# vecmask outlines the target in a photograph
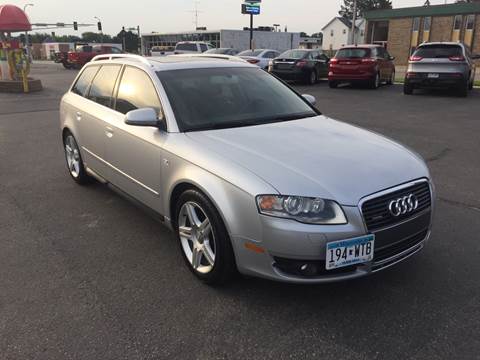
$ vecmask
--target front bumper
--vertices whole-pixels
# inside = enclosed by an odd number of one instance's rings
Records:
[[[328,242],[353,238],[365,235],[369,233],[364,222],[362,214],[358,207],[342,207],[350,223],[343,225],[313,225],[303,224],[290,220],[281,219],[260,215],[262,226],[262,239],[251,239],[236,235],[232,239],[235,246],[238,268],[241,273],[277,281],[293,283],[303,283],[307,284],[332,282],[357,278],[385,269],[406,259],[423,249],[430,235],[433,210],[433,195],[431,207],[402,222],[373,232],[376,236],[374,259],[370,262],[327,271],[325,267],[326,247]],[[259,251],[251,251],[251,244]]]

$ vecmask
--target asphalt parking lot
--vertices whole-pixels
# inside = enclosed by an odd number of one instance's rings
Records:
[[[324,114],[384,134],[413,148],[427,160],[437,187],[437,204],[433,234],[426,250],[402,264],[370,277],[354,281],[314,286],[289,285],[242,277],[229,287],[216,289],[200,284],[184,265],[174,238],[167,230],[137,207],[100,184],[80,188],[70,179],[65,167],[59,131],[58,110],[60,97],[76,74],[56,65],[39,64],[33,67],[33,76],[43,79],[45,91],[28,95],[0,95],[0,359],[383,359],[478,359],[480,355],[480,150],[480,90],[476,89],[467,99],[442,92],[403,96],[401,85],[385,86],[376,91],[359,88],[329,89],[325,82],[312,87],[297,86],[298,91],[315,95]]]

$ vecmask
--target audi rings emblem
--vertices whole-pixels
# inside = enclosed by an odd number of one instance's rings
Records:
[[[414,211],[418,208],[419,203],[417,197],[413,194],[394,200],[390,201],[388,208],[391,214],[396,217],[410,213]]]

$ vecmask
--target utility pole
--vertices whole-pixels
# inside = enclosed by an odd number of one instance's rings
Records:
[[[352,41],[352,45],[356,44],[355,43],[355,42],[356,24],[355,26],[356,21],[357,5],[357,0],[354,0],[353,4],[354,4],[353,8],[352,25],[352,31],[351,29],[352,34],[351,37]]]
[[[199,18],[199,14],[203,11],[198,10],[198,6],[200,2],[201,1],[197,0],[195,2],[195,8],[192,10],[188,12],[190,12],[194,14],[194,18],[195,30],[198,28]]]
[[[254,50],[253,33],[253,14],[250,14],[250,49],[253,50]]]

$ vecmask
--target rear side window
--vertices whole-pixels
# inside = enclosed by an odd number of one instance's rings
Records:
[[[208,48],[206,44],[200,44],[200,48],[202,52],[204,52],[208,50]]]
[[[363,58],[370,57],[371,52],[370,49],[360,48],[348,48],[344,49],[340,49],[337,53],[335,57],[338,58]]]
[[[440,44],[436,45],[431,45],[419,47],[413,55],[424,58],[447,58],[457,56],[461,56],[463,55],[461,47],[456,45],[445,45]]]
[[[116,101],[116,110],[124,114],[130,111],[142,108],[154,108],[159,115],[161,111],[161,105],[155,88],[149,76],[141,70],[131,67],[126,67],[121,80]]]
[[[94,79],[89,92],[88,98],[93,101],[101,105],[108,107],[112,107],[112,97],[115,84],[117,78],[121,67],[120,65],[103,65],[100,69]]]
[[[185,51],[197,51],[197,47],[196,44],[192,43],[184,43],[182,44],[177,44],[176,49],[176,50]]]
[[[82,96],[86,96],[89,87],[93,79],[99,68],[98,66],[90,66],[86,68],[85,69],[80,76],[71,91],[78,95]]]

